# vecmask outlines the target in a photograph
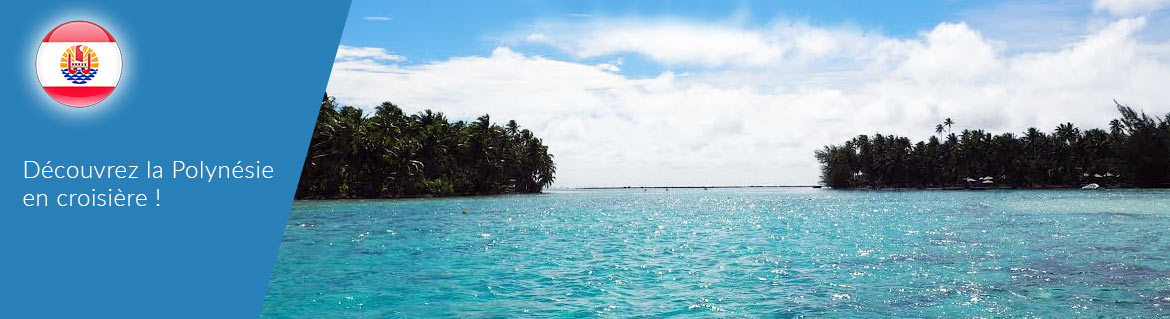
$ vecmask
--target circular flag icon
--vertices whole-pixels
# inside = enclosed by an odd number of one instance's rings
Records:
[[[119,81],[122,65],[120,50],[112,35],[103,28],[93,23],[85,21],[71,21],[56,27],[46,35],[38,50],[35,67],[40,83],[48,95],[60,103],[73,107],[85,107],[93,105],[101,101],[111,94]]]

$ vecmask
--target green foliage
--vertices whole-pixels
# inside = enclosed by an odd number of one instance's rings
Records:
[[[829,145],[815,152],[816,159],[821,163],[821,181],[827,186],[838,188],[1011,187],[1025,188],[1040,187],[1069,187],[1092,183],[1117,187],[1170,187],[1170,115],[1164,118],[1152,117],[1115,102],[1121,117],[1110,122],[1108,131],[1100,129],[1081,130],[1069,123],[1061,124],[1050,135],[1032,127],[1018,137],[1010,133],[992,135],[981,130],[964,130],[958,135],[948,132],[954,121],[949,118],[932,129],[941,136],[945,129],[948,133],[941,142],[938,136],[931,136],[928,141],[911,144],[908,138],[889,135],[858,136],[840,145]]]
[[[528,130],[511,121],[504,126],[492,124],[489,116],[485,115],[470,123],[462,121],[450,122],[443,114],[428,110],[408,116],[397,106],[388,102],[379,105],[371,116],[365,116],[361,109],[349,106],[338,107],[335,99],[326,94],[323,99],[296,193],[296,198],[379,198],[516,193],[537,193],[554,181],[555,166],[546,146]]]

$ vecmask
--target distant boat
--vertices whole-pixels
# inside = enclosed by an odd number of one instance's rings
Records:
[[[1096,189],[1101,188],[1099,187],[1101,186],[1096,183],[1092,183],[1085,185],[1080,189]]]

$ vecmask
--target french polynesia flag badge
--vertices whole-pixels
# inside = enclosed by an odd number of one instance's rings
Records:
[[[119,47],[110,33],[96,24],[85,21],[71,21],[56,27],[46,35],[38,50],[35,67],[41,85],[48,95],[58,102],[71,107],[88,107],[101,101],[112,93],[121,77],[122,61]]]

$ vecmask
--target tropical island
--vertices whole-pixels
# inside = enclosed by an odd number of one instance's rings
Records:
[[[936,135],[915,144],[907,137],[877,134],[872,136],[860,135],[839,145],[828,145],[814,153],[821,166],[821,182],[828,187],[881,189],[886,188],[1079,188],[1089,184],[1093,187],[1132,187],[1151,188],[1170,187],[1170,114],[1162,118],[1150,116],[1114,101],[1121,117],[1110,121],[1108,131],[1096,128],[1081,131],[1071,123],[1061,124],[1050,135],[1032,127],[1019,136],[1009,133],[996,135],[977,129],[968,129],[956,134],[948,131],[955,123],[949,118],[934,127]]]
[[[386,198],[479,195],[518,193],[538,193],[555,180],[555,164],[545,145],[527,129],[521,129],[514,120],[502,126],[493,123],[487,114],[471,122],[448,120],[443,113],[426,110],[409,116],[394,104],[385,101],[367,117],[360,108],[340,105],[326,93],[323,99],[295,195],[296,199]]]

